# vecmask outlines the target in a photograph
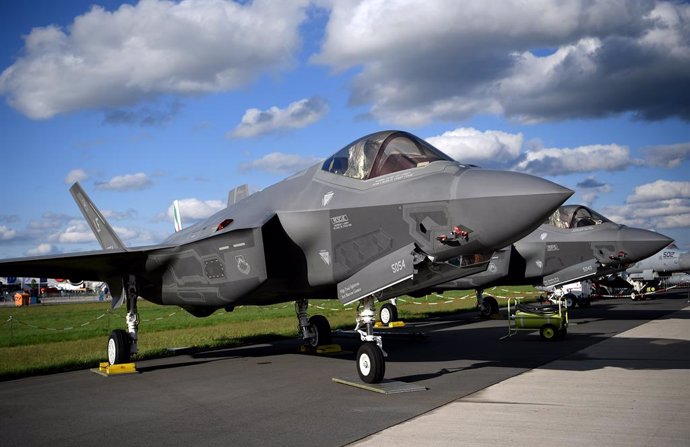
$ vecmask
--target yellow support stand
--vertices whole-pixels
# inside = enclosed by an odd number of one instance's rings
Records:
[[[395,321],[391,322],[387,325],[385,325],[380,322],[376,322],[374,326],[376,328],[381,329],[394,328],[401,327],[405,327],[405,323],[402,321]]]
[[[134,374],[139,372],[136,369],[135,363],[131,363],[115,364],[112,365],[107,362],[101,362],[98,369],[91,369],[91,371],[100,375],[107,377],[113,375]]]
[[[342,352],[342,347],[338,344],[330,344],[328,345],[320,345],[315,348],[308,346],[304,345],[300,346],[300,353],[330,354]]]

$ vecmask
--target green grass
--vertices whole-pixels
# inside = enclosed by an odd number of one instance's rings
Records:
[[[111,312],[109,303],[80,303],[82,304],[40,305],[17,308],[0,307],[0,380],[35,374],[97,366],[98,362],[105,361],[105,347],[108,335],[113,329],[125,328],[125,311],[123,307]],[[140,300],[139,359],[166,355],[169,347],[191,347],[197,349],[234,346],[251,342],[279,339],[298,335],[293,302],[264,307],[241,307],[230,313],[219,311],[206,318],[196,318],[177,307],[159,306]],[[398,301],[399,315],[402,320],[424,319],[436,315],[474,309],[475,299],[473,291],[453,291],[440,296],[434,294],[418,299],[404,297]],[[321,314],[328,318],[333,328],[353,329],[356,313],[353,307],[344,308],[336,301],[312,300],[310,304],[310,315]],[[504,305],[506,296],[536,296],[532,287],[509,287],[484,292],[499,297],[499,303]]]

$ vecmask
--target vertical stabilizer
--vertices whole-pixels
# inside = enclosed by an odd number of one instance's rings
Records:
[[[176,232],[177,232],[181,231],[182,227],[180,210],[179,205],[179,201],[174,199],[173,204],[173,220],[175,231]]]
[[[249,185],[247,184],[243,184],[229,191],[228,196],[227,206],[229,207],[233,205],[247,197],[251,195]]]
[[[105,250],[124,249],[126,248],[113,229],[107,222],[102,214],[95,206],[78,182],[69,189],[78,206],[101,246]]]

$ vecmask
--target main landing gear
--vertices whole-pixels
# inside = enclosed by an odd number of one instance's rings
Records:
[[[356,363],[359,376],[364,383],[380,383],[383,379],[385,372],[385,353],[382,348],[382,340],[380,336],[375,336],[373,332],[376,317],[375,300],[372,295],[361,299],[358,309],[357,325],[354,330],[358,332],[363,343],[357,353]],[[321,315],[308,316],[308,299],[295,300],[295,309],[299,323],[299,333],[301,338],[309,348],[313,348],[331,343],[331,329],[328,320]],[[390,305],[396,310],[394,306]]]
[[[308,316],[308,300],[303,299],[295,301],[295,309],[299,323],[299,332],[300,336],[307,346],[311,348],[315,348],[321,345],[326,345],[331,343],[331,328],[327,318],[321,315]]]
[[[499,314],[499,308],[497,300],[493,297],[489,295],[483,296],[483,289],[476,289],[477,308],[479,309],[481,318],[488,319],[495,315]]]
[[[127,327],[127,331],[120,329],[112,331],[109,338],[107,348],[108,360],[111,365],[117,364],[128,363],[132,355],[137,354],[138,350],[137,340],[138,328],[140,321],[137,308],[137,299],[136,280],[133,274],[124,279],[124,288],[126,299],[127,313],[126,317]]]

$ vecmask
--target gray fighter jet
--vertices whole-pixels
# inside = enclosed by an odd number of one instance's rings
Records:
[[[681,252],[675,244],[671,244],[653,255],[639,261],[628,268],[625,273],[626,280],[633,285],[636,292],[644,292],[650,288],[658,286],[661,279],[668,278],[674,273],[690,272],[690,253],[686,252]]]
[[[517,285],[558,286],[589,278],[599,277],[623,270],[634,262],[645,258],[669,244],[673,240],[656,232],[617,224],[591,209],[581,205],[565,205],[560,207],[537,229],[519,241],[494,253],[486,270],[435,286],[431,289],[436,291],[476,289],[478,307],[483,317],[487,317],[498,312],[498,304],[494,297],[482,295],[485,288],[501,285]],[[395,309],[382,308],[381,321],[388,319],[390,314],[395,315]],[[584,300],[576,304],[587,306],[589,302]],[[569,306],[577,303],[569,301]]]
[[[338,299],[344,304],[360,301],[357,328],[363,343],[357,354],[357,371],[365,382],[381,382],[385,369],[381,337],[374,334],[375,301],[417,291],[488,268],[491,253],[530,233],[573,192],[542,178],[511,172],[486,170],[460,164],[426,142],[404,131],[383,131],[360,138],[322,162],[265,189],[240,200],[202,222],[173,234],[160,245],[127,249],[77,183],[70,190],[104,250],[92,252],[0,261],[0,274],[106,280],[114,296],[114,305],[127,301],[127,330],[114,330],[108,342],[108,358],[111,363],[126,362],[137,350],[137,296],[158,304],[179,306],[200,318],[220,309],[231,311],[238,305],[263,305],[294,300],[302,339],[313,346],[327,343],[331,335],[329,322],[322,315],[308,316],[308,299],[317,298]]]

